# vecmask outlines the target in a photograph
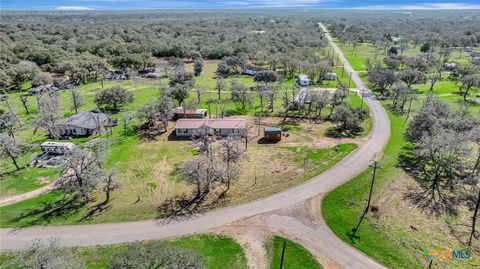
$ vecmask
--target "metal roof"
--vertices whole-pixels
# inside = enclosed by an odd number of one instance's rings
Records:
[[[196,129],[201,127],[205,125],[209,128],[218,129],[241,129],[246,128],[246,120],[244,119],[188,119],[179,119],[176,123],[176,129]]]
[[[281,133],[281,128],[277,127],[265,127],[264,130],[265,133]]]
[[[88,129],[92,130],[95,129],[99,128],[103,124],[107,123],[108,119],[107,115],[103,113],[86,112],[82,112],[82,113],[77,114],[67,118],[63,124],[65,125]]]

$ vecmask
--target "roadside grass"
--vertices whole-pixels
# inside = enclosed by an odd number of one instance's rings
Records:
[[[202,234],[198,235],[188,236],[166,240],[170,245],[185,249],[193,250],[203,256],[205,260],[205,264],[208,269],[222,269],[226,268],[237,269],[247,269],[247,261],[243,250],[239,244],[231,238],[223,235]],[[116,254],[125,251],[131,243],[126,243],[122,244],[106,245],[90,247],[78,247],[69,249],[82,260],[85,261],[87,269],[106,269],[108,265],[112,260]],[[13,254],[9,252],[5,252],[0,255],[0,266],[12,258]]]
[[[387,235],[385,231],[376,228],[372,223],[371,214],[367,214],[357,233],[358,239],[353,241],[349,239],[348,233],[355,227],[366,204],[366,197],[368,194],[371,181],[371,174],[372,169],[367,169],[352,180],[337,188],[326,195],[322,203],[322,214],[327,224],[338,237],[385,265],[392,268],[417,268],[422,265],[420,261],[420,252],[416,255],[402,245],[390,239],[395,235]],[[403,134],[406,128],[403,118],[388,112],[391,123],[391,136],[379,164],[382,168],[377,173],[374,191],[374,196],[379,195],[378,191],[384,188],[398,172],[398,168],[395,167],[397,157],[405,143],[403,138]]]
[[[304,247],[299,244],[283,238],[276,235],[273,239],[272,246],[270,246],[271,250],[272,258],[270,266],[271,269],[275,269],[280,268],[280,265],[283,248],[284,240],[286,241],[286,245],[283,263],[283,269],[321,269],[322,267],[316,260]]]

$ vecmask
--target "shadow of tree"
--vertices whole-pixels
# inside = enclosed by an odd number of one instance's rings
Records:
[[[46,225],[52,222],[52,220],[62,218],[67,218],[72,215],[78,214],[85,205],[73,197],[65,196],[59,200],[45,202],[40,205],[36,208],[28,210],[12,220],[11,223],[14,224],[23,223],[19,226],[20,228],[24,227],[36,225]],[[22,220],[29,220],[27,221],[22,223]]]
[[[110,201],[105,201],[105,200],[101,202],[94,205],[90,207],[87,213],[87,214],[80,219],[80,221],[86,221],[91,220],[96,217],[107,211],[111,208]]]
[[[432,184],[431,177],[427,171],[428,163],[421,159],[414,156],[415,144],[407,143],[400,152],[396,166],[400,168],[419,183],[422,188],[417,188],[411,187],[403,196],[425,212],[434,215],[440,215],[444,213],[454,216],[458,215],[458,206],[460,203],[460,199],[446,191],[441,190],[449,187],[447,186],[439,186],[439,184]]]

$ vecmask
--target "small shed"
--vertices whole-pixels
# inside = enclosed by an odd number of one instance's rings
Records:
[[[330,81],[338,79],[337,78],[337,77],[336,73],[332,72],[330,72],[326,74],[326,80],[330,80]]]
[[[48,141],[46,142],[45,142],[40,145],[43,152],[43,153],[47,153],[57,155],[62,155],[66,153],[68,151],[75,149],[75,145],[73,143],[65,142],[56,142]]]
[[[281,128],[275,127],[265,127],[264,130],[264,140],[270,142],[276,142],[281,141],[281,134],[282,136]]]

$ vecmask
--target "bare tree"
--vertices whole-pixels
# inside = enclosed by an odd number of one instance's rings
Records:
[[[242,105],[242,109],[245,109],[247,105],[252,103],[253,99],[249,92],[248,88],[245,84],[241,83],[236,82],[238,81],[233,80],[231,84],[231,97],[232,101],[237,102],[238,102]]]
[[[103,203],[105,204],[109,202],[110,200],[110,193],[114,191],[121,188],[122,187],[122,183],[115,179],[115,173],[112,171],[111,171],[104,177],[103,181],[103,185],[102,189],[105,194],[105,199]]]
[[[12,162],[16,169],[17,170],[21,169],[20,168],[18,164],[17,160],[20,155],[21,150],[21,146],[11,137],[3,134],[0,134],[0,156],[7,158],[10,158]]]
[[[221,93],[226,90],[224,89],[226,88],[225,81],[224,79],[220,77],[221,78],[217,78],[216,81],[215,89],[217,93],[218,97],[218,100],[222,99],[221,98]]]
[[[238,164],[242,157],[244,153],[243,149],[240,145],[239,137],[233,136],[228,136],[227,138],[220,141],[220,152],[222,159],[226,166],[225,172],[226,170],[225,181],[226,187],[222,195],[224,195],[230,188],[231,182],[237,177],[239,173],[239,169]]]
[[[73,89],[69,91],[71,95],[70,97],[72,106],[71,104],[72,111],[73,110],[74,110],[76,115],[78,113],[78,109],[85,104],[85,102],[84,97],[75,89]]]
[[[59,126],[60,122],[59,109],[59,100],[57,95],[53,95],[43,94],[38,100],[38,114],[34,122],[35,130],[40,129],[44,130],[49,136],[56,139],[60,137],[60,131]]]
[[[208,156],[211,156],[211,145],[215,140],[213,130],[205,126],[202,126],[202,127],[195,131],[193,135],[193,138],[196,144],[198,145],[200,153],[204,153]]]
[[[201,87],[197,87],[193,90],[196,92],[197,96],[197,103],[200,104],[201,102],[201,95],[207,91],[207,89]]]
[[[268,87],[265,93],[268,103],[268,110],[270,110],[270,112],[273,112],[274,108],[274,104],[280,90],[280,87],[277,85],[271,85],[271,87]]]
[[[463,97],[465,102],[466,100],[467,102],[467,98],[469,91],[473,88],[480,88],[480,76],[476,75],[465,75],[461,80],[462,83],[459,90],[464,92]]]
[[[121,116],[122,125],[124,136],[125,137],[127,137],[127,133],[129,126],[133,119],[133,116],[128,109],[124,109]]]
[[[24,95],[20,95],[19,98],[28,116],[29,114],[30,116],[30,113],[28,105],[28,96]]]
[[[91,201],[91,192],[95,190],[104,177],[103,164],[106,147],[106,142],[96,139],[87,144],[84,149],[79,149],[77,148],[66,152],[66,163],[58,183],[66,193],[69,193],[84,203],[87,203]]]
[[[67,250],[59,247],[58,240],[51,239],[47,244],[43,244],[40,240],[34,240],[29,248],[25,250],[16,253],[15,259],[9,261],[5,264],[7,268],[30,269],[61,269],[65,268],[74,269],[82,269],[86,268],[84,262]]]
[[[15,112],[8,110],[10,111],[4,111],[4,112],[0,114],[0,132],[6,131],[10,137],[11,137],[15,140],[14,128],[19,119],[18,118],[16,114],[14,114]]]

